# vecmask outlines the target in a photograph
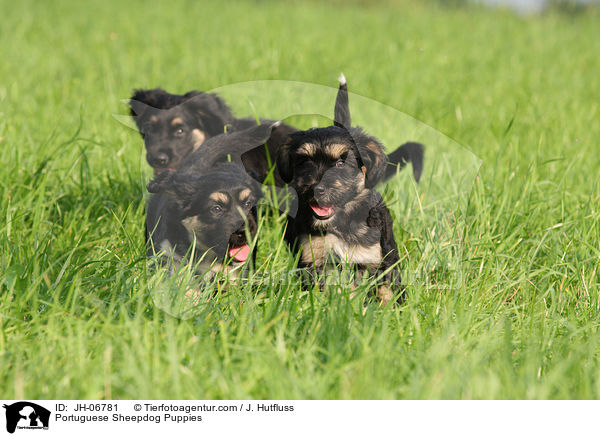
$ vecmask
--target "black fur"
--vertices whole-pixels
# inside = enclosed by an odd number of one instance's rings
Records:
[[[247,174],[243,167],[231,162],[223,162],[215,165],[207,172],[203,174],[184,173],[173,171],[166,171],[156,177],[149,185],[153,193],[148,204],[146,226],[147,230],[148,256],[152,256],[161,251],[167,251],[166,256],[172,255],[176,260],[197,261],[203,258],[203,272],[214,262],[237,264],[245,261],[236,262],[235,256],[231,259],[231,248],[253,244],[246,239],[246,231],[254,238],[257,228],[257,218],[256,203],[262,195],[260,185]],[[190,247],[196,243],[196,251],[189,256]],[[252,259],[256,252],[252,249]]]
[[[236,118],[223,100],[215,94],[192,91],[182,95],[172,94],[158,88],[156,89],[135,91],[130,100],[131,113],[145,142],[147,161],[157,174],[166,169],[178,169],[189,154],[204,146],[204,142],[210,138],[228,131],[240,131],[256,125],[256,120],[249,118]],[[287,134],[295,130],[291,126],[283,125],[267,140],[267,149],[259,147],[249,151],[242,156],[242,161],[246,169],[257,175],[259,181],[264,180],[270,168],[268,162],[274,162],[278,148]],[[261,119],[261,123],[271,125],[272,121]]]
[[[380,142],[357,127],[350,127],[351,118],[348,103],[345,79],[340,85],[334,113],[334,126],[313,129],[292,133],[281,148],[277,161],[278,170],[283,180],[296,190],[298,197],[298,214],[294,217],[289,217],[285,238],[294,251],[299,252],[299,267],[320,272],[329,261],[348,263],[384,276],[384,280],[378,283],[378,293],[386,301],[392,298],[389,286],[398,295],[403,295],[400,277],[399,256],[393,233],[393,223],[390,213],[374,186],[394,172],[389,171],[388,159]],[[422,147],[405,145],[391,155],[403,166],[413,158],[417,158],[419,177],[422,166]]]

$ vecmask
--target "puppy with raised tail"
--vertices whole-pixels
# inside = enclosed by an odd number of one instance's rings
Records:
[[[358,127],[351,127],[351,121],[346,80],[342,74],[335,106],[333,126],[311,129],[292,133],[280,148],[277,163],[279,174],[298,193],[298,211],[296,217],[289,217],[285,238],[294,252],[299,253],[299,266],[313,273],[323,272],[327,264],[346,264],[382,277],[377,283],[377,294],[383,303],[403,297],[400,273],[399,256],[392,228],[392,218],[381,196],[374,188],[381,181],[395,172],[397,168],[389,169],[388,160],[381,143]],[[401,168],[411,159],[415,176],[419,178],[422,166],[423,147],[419,144],[411,143],[396,151]]]

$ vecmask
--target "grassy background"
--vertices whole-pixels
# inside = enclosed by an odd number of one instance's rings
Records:
[[[401,2],[386,7],[377,2],[358,3],[186,2],[173,0],[152,8],[145,2],[1,2],[0,63],[0,285],[0,397],[17,398],[463,398],[599,398],[600,392],[598,267],[600,258],[599,120],[600,23],[598,13],[571,15],[552,12],[538,17],[520,17],[501,11]],[[217,87],[241,81],[281,79],[331,85],[341,70],[350,80],[352,91],[397,108],[470,148],[483,162],[465,209],[442,217],[437,225],[410,212],[413,206],[396,206],[398,241],[407,275],[415,271],[405,306],[382,308],[333,293],[301,292],[297,285],[234,290],[210,302],[202,313],[186,321],[171,317],[156,307],[146,285],[143,233],[145,182],[150,174],[143,161],[141,137],[112,116],[127,113],[122,103],[133,88],[162,86],[173,92]],[[264,271],[285,271],[291,260],[281,241],[281,220],[263,227],[264,241],[259,256]],[[404,131],[382,133],[408,141]],[[403,191],[386,186],[387,196]]]

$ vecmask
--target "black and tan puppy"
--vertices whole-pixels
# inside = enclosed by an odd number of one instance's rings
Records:
[[[239,270],[253,255],[252,240],[247,239],[247,233],[254,240],[257,228],[257,220],[256,204],[262,194],[259,184],[249,176],[241,165],[230,162],[218,163],[209,171],[202,174],[182,173],[172,171],[164,172],[148,185],[148,189],[154,193],[148,204],[146,226],[148,233],[148,256],[151,257],[162,251],[165,259],[172,259],[175,268],[182,262],[199,262],[198,273],[222,271],[229,273]]]
[[[233,132],[243,130],[256,125],[256,120],[252,118],[235,118],[222,98],[215,94],[192,91],[182,95],[171,94],[161,89],[136,90],[130,100],[131,113],[145,142],[147,161],[157,174],[167,169],[179,169],[187,156],[204,145],[208,139],[225,132]],[[283,124],[267,141],[267,149],[260,147],[249,151],[242,156],[243,166],[260,181],[264,180],[270,169],[269,162],[275,162],[278,148],[288,134],[296,130],[292,127]],[[274,121],[261,120],[261,123],[269,125]],[[280,181],[275,174],[276,183]]]
[[[375,186],[389,174],[387,157],[380,142],[357,127],[351,127],[346,82],[342,75],[335,107],[334,126],[313,129],[292,133],[286,143],[281,147],[277,162],[279,173],[286,182],[297,191],[299,202],[297,216],[289,217],[285,238],[293,250],[300,252],[300,267],[321,272],[329,261],[354,265],[360,270],[367,270],[385,276],[378,284],[377,292],[383,301],[387,302],[394,298],[394,293],[402,290],[400,277],[399,256],[393,233],[391,216]],[[415,176],[419,177],[422,166],[422,145],[404,145],[403,152],[397,154],[409,158],[416,156],[417,163],[413,167]],[[402,167],[407,163],[400,160]]]
[[[186,160],[179,170],[166,170],[157,175],[147,186],[149,192],[154,194],[150,199],[147,207],[146,236],[149,258],[161,251],[165,252],[165,258],[172,256],[175,263],[179,263],[193,245],[195,249],[188,260],[197,261],[201,259],[200,271],[205,271],[211,264],[215,269],[228,264],[227,270],[236,269],[247,260],[250,253],[254,253],[246,239],[246,229],[254,237],[256,230],[256,202],[263,194],[256,180],[250,177],[242,165],[241,155],[263,144],[281,124],[277,122],[270,125],[257,125],[241,131],[218,135],[208,139],[205,147],[194,152],[194,159]]]

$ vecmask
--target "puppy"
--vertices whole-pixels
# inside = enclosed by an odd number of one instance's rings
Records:
[[[178,169],[189,154],[203,146],[207,139],[228,131],[240,131],[256,125],[256,120],[249,118],[235,118],[222,98],[215,94],[192,91],[182,95],[172,94],[158,88],[156,89],[135,91],[130,100],[131,113],[145,142],[147,161],[157,174],[167,169]],[[242,156],[244,167],[262,182],[270,171],[269,161],[274,163],[278,148],[288,134],[296,130],[290,126],[282,125],[267,142],[267,147],[259,147],[249,151]],[[276,184],[283,184],[275,173]],[[260,120],[264,124],[272,124],[270,120]]]
[[[203,174],[181,173],[173,171],[164,172],[148,184],[149,191],[153,192],[148,204],[146,225],[148,242],[148,256],[151,257],[162,251],[164,261],[172,260],[175,269],[183,262],[199,263],[196,273],[224,271],[228,275],[241,269],[254,254],[253,241],[256,235],[257,225],[256,203],[262,195],[260,185],[247,174],[243,167],[233,162],[216,163],[211,170]],[[251,240],[246,237],[249,233]]]
[[[294,132],[280,149],[277,161],[277,168],[283,180],[296,190],[298,197],[298,211],[296,217],[289,217],[285,237],[286,241],[299,256],[299,266],[311,272],[321,272],[328,262],[349,264],[383,276],[383,280],[377,283],[377,293],[384,303],[391,301],[396,290],[402,293],[398,252],[392,229],[392,218],[379,193],[374,189],[377,183],[393,173],[388,168],[388,160],[381,143],[358,127],[350,127],[351,122],[346,81],[342,74],[334,114],[334,126]],[[422,145],[405,145],[402,152],[396,154],[402,158],[398,166],[405,166],[407,160],[414,158],[417,162],[413,169],[416,177],[420,176],[422,165]]]
[[[162,249],[165,253],[165,259],[172,257],[176,268],[193,245],[195,249],[187,261],[201,259],[199,272],[205,272],[210,264],[213,271],[225,264],[230,265],[225,270],[235,270],[248,260],[249,252],[254,257],[255,249],[250,250],[244,227],[254,236],[256,231],[256,202],[262,195],[260,185],[248,175],[242,166],[242,154],[263,144],[281,124],[277,122],[270,125],[257,125],[241,131],[214,136],[206,141],[206,146],[195,151],[181,166],[179,170],[166,170],[157,175],[147,186],[149,192],[155,194],[150,198],[147,209],[146,240],[149,246],[148,257],[153,256]]]

